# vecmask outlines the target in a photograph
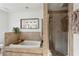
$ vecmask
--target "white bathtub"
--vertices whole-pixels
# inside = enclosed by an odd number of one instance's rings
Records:
[[[25,41],[19,44],[11,44],[6,48],[40,48],[41,41]]]

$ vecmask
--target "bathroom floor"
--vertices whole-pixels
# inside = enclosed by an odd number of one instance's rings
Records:
[[[54,51],[50,51],[52,52],[52,56],[63,56],[65,55],[57,51],[52,50]]]

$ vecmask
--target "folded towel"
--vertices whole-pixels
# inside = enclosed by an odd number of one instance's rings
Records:
[[[3,44],[0,44],[0,48],[4,47],[3,46]]]

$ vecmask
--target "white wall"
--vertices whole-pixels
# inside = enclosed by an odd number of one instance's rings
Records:
[[[4,31],[5,33],[8,29],[8,13],[4,12],[0,10],[0,43],[2,43],[4,38]]]
[[[11,32],[14,26],[15,27],[20,27],[20,19],[24,19],[33,18],[39,18],[39,21],[40,25],[39,23],[40,27],[39,29],[34,29],[30,30],[32,29],[27,30],[25,29],[21,29],[21,31],[28,32],[41,32],[41,27],[42,29],[41,25],[42,27],[42,22],[41,21],[43,17],[43,12],[42,7],[41,9],[33,11],[32,10],[28,11],[26,9],[26,12],[22,12],[12,13],[8,13],[0,10],[0,42],[1,44],[4,38],[4,33],[7,32]]]
[[[43,17],[42,10],[41,9],[37,11],[33,11],[21,12],[17,13],[19,12],[15,13],[10,13],[9,16],[9,31],[12,31],[13,27],[19,27],[20,29],[20,19],[24,19],[33,18],[39,18],[40,26],[40,28],[38,29],[26,29],[28,30],[24,29],[21,29],[21,31],[28,32],[40,32],[42,27],[41,26],[42,23],[41,20]]]
[[[74,11],[78,9],[79,11],[79,3],[74,3],[73,6],[73,11]]]
[[[79,33],[77,33],[73,35],[73,45],[74,43],[73,48],[73,52],[74,54],[72,55],[77,56],[79,56]]]

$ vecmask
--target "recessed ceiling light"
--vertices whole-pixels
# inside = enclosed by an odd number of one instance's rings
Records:
[[[29,9],[29,7],[27,6],[24,8]]]

